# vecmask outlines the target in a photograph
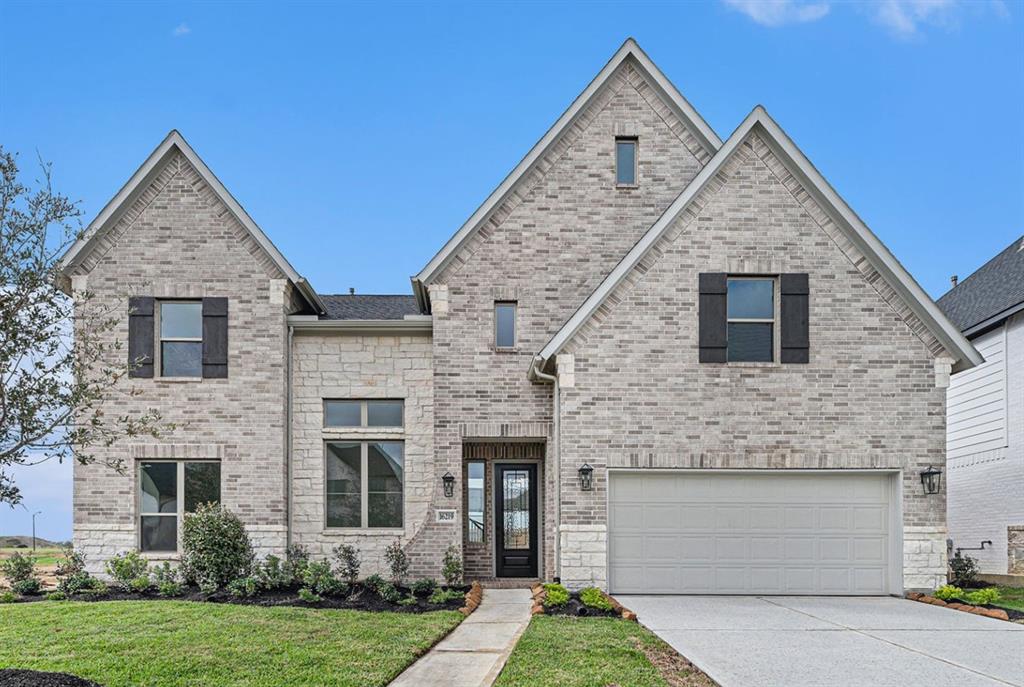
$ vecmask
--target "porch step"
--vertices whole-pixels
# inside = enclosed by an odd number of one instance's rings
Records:
[[[478,578],[477,580],[484,588],[499,589],[528,589],[541,581],[536,578]]]

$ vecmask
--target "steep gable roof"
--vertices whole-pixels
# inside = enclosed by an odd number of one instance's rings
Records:
[[[178,131],[172,130],[143,163],[128,181],[89,225],[81,237],[68,249],[59,262],[61,272],[67,276],[88,257],[106,231],[116,224],[121,215],[147,187],[163,166],[164,161],[179,153],[187,160],[241,225],[247,230],[255,241],[277,267],[292,283],[311,308],[319,314],[325,311],[324,305],[310,284],[291,265],[185,140]]]
[[[599,310],[613,290],[634,271],[672,224],[690,205],[705,188],[709,187],[740,144],[754,131],[762,135],[774,153],[849,240],[949,354],[955,357],[954,371],[967,369],[983,362],[981,356],[927,295],[897,260],[819,173],[810,162],[761,106],[757,106],[725,142],[711,160],[672,203],[646,233],[550,340],[535,358],[530,369],[531,376],[545,367]]]
[[[598,95],[609,80],[627,60],[631,60],[693,135],[710,158],[722,144],[720,138],[660,70],[640,48],[634,39],[629,37],[587,87],[483,203],[418,274],[412,277],[413,289],[422,308],[427,309],[426,285],[438,276],[461,248],[474,235],[506,198],[513,194],[520,183],[547,153],[576,122],[579,116]]]
[[[972,335],[998,323],[1015,312],[1024,310],[1024,237],[1017,238],[1005,249],[939,299],[937,304],[955,325],[968,336]]]

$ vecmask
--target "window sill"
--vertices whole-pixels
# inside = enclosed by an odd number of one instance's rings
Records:
[[[146,560],[163,561],[176,561],[181,558],[181,554],[178,552],[140,552],[140,556]]]
[[[499,354],[517,354],[522,353],[522,349],[519,347],[503,347],[491,346],[491,352]]]
[[[782,367],[781,363],[775,361],[765,362],[743,361],[733,361],[721,364],[726,367],[739,368],[754,368],[777,367]]]
[[[404,428],[386,427],[352,427],[346,428],[334,427],[322,428],[322,433],[325,438],[337,439],[351,438],[363,440],[368,439],[384,438],[388,439],[401,438],[404,436],[405,432]]]
[[[205,378],[199,377],[167,377],[160,376],[154,377],[154,381],[161,383],[196,383],[203,382]]]
[[[615,189],[620,190],[630,190],[639,188],[639,184],[615,184]]]
[[[392,537],[405,534],[405,527],[395,528],[357,528],[335,527],[325,527],[321,533],[325,535],[350,535],[375,536],[380,535]]]

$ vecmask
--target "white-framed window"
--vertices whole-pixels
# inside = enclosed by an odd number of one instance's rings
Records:
[[[159,376],[164,377],[176,377],[199,378],[203,376],[202,356],[203,334],[202,301],[166,301],[160,300],[158,305],[159,361]]]
[[[727,281],[727,361],[732,362],[770,362],[774,361],[776,317],[776,279],[769,277],[729,277]]]
[[[324,400],[324,428],[358,428],[362,427],[401,428],[404,422],[404,404],[402,400],[387,399],[379,400],[374,399],[356,400],[346,399],[342,400]]]
[[[634,137],[617,137],[615,140],[616,186],[631,187],[638,185],[638,139]]]
[[[517,338],[516,325],[517,305],[516,301],[496,301],[494,305],[494,331],[496,348],[506,348],[510,349],[516,346]]]
[[[138,465],[139,531],[139,548],[141,552],[177,553],[181,523],[185,514],[194,512],[200,504],[221,502],[221,467],[219,461],[141,460]]]
[[[357,529],[402,528],[404,524],[404,443],[400,441],[326,441],[325,446],[325,524],[327,528],[350,528]]]

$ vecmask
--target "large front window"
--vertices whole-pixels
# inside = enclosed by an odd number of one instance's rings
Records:
[[[775,311],[774,280],[766,278],[730,278],[728,282],[727,295],[727,357],[729,362],[769,362],[773,361]]]
[[[332,528],[402,528],[404,520],[404,444],[400,441],[337,441],[326,443],[326,526]]]
[[[176,552],[178,548],[178,532],[184,514],[194,512],[200,504],[220,502],[220,463],[211,461],[155,461],[139,463],[140,549],[144,552]]]

